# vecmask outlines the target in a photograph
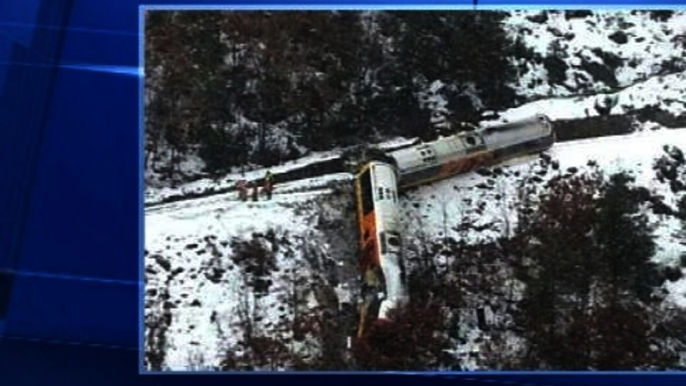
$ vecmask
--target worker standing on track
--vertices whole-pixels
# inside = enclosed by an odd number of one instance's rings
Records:
[[[258,188],[259,184],[257,182],[253,181],[252,183],[251,181],[252,193],[252,201],[258,201]]]
[[[240,179],[236,182],[236,187],[238,191],[240,201],[247,201],[248,197],[248,185],[246,180],[244,179],[244,175],[242,174]]]
[[[267,195],[267,200],[271,200],[272,196],[273,188],[273,177],[272,173],[268,170],[265,176],[264,181],[263,192],[264,190],[266,197]]]

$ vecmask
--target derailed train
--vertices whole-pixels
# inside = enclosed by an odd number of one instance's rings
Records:
[[[540,114],[532,117],[505,124],[462,133],[388,153],[384,157],[366,162],[354,179],[360,239],[360,268],[363,279],[364,300],[360,310],[360,317],[357,332],[358,339],[363,336],[371,323],[379,323],[392,319],[392,311],[406,304],[409,299],[402,260],[402,248],[398,202],[398,194],[401,190],[492,165],[517,157],[548,150],[555,141],[555,135],[550,118]]]

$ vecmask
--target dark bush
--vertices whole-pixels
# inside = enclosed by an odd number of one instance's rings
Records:
[[[547,22],[549,18],[548,15],[547,11],[543,11],[531,16],[527,16],[527,19],[532,22],[540,24],[543,24]]]
[[[609,66],[604,64],[600,64],[595,62],[590,62],[586,60],[582,60],[580,67],[594,78],[594,80],[604,83],[611,88],[615,88],[619,85],[614,72]]]
[[[556,56],[548,56],[543,59],[543,64],[548,74],[548,79],[550,83],[555,84],[562,84],[567,80],[566,71],[568,68],[566,62],[562,59]]]
[[[664,22],[668,20],[673,16],[674,12],[675,11],[669,10],[651,10],[653,11],[648,11],[651,19],[656,20],[662,22]]]
[[[568,20],[576,18],[585,18],[591,16],[593,16],[593,12],[588,10],[569,10],[565,11],[565,18]]]
[[[628,37],[626,33],[623,31],[620,30],[616,31],[610,35],[609,34],[609,39],[613,41],[618,44],[626,44],[628,41]]]

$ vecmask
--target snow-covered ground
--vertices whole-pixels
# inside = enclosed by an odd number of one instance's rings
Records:
[[[145,193],[145,201],[146,205],[156,204],[171,196],[197,193],[201,193],[210,190],[220,190],[234,187],[236,181],[243,178],[249,181],[264,177],[266,170],[260,169],[243,172],[243,174],[239,173],[234,173],[228,174],[217,180],[206,178],[183,184],[175,188],[167,187],[158,188],[152,187],[147,187]],[[337,158],[339,155],[339,151],[330,151],[326,152],[317,152],[296,160],[287,162],[270,169],[273,173],[282,173],[309,165],[315,163]]]
[[[623,115],[646,107],[657,106],[675,116],[686,114],[686,73],[682,72],[663,76],[656,76],[644,81],[635,84],[620,91],[613,93],[573,97],[564,97],[545,99],[530,103],[499,113],[500,117],[495,120],[483,122],[484,127],[529,117],[537,113],[544,113],[554,120],[561,120],[582,119],[600,115],[595,107],[597,103],[603,103],[603,99],[608,97],[615,98],[617,104],[609,111],[609,115]]]
[[[275,195],[271,201],[242,202],[232,193],[156,207],[146,214],[146,315],[157,314],[170,310],[171,321],[166,332],[164,368],[175,370],[217,369],[230,351],[239,357],[245,319],[246,306],[253,321],[254,334],[276,335],[288,340],[288,332],[281,332],[282,326],[294,323],[295,313],[306,314],[320,306],[322,290],[310,286],[318,283],[335,287],[330,282],[333,277],[338,284],[334,289],[342,298],[355,285],[355,261],[351,255],[348,262],[341,262],[344,252],[335,239],[346,235],[330,236],[321,228],[354,220],[348,208],[336,204],[340,201],[331,190],[316,188],[328,181],[336,181],[349,176],[333,175],[294,183],[278,188],[307,191]],[[293,340],[290,350],[300,356],[307,356],[307,350],[315,350],[318,344],[309,336],[303,341]],[[296,280],[300,282],[298,292],[303,304],[295,305],[290,302]],[[268,286],[262,295],[257,294],[260,281]],[[250,261],[264,252],[265,263]],[[260,276],[255,272],[265,270]],[[326,309],[331,304],[321,304]]]
[[[175,305],[171,326],[167,333],[168,344],[165,365],[172,370],[190,369],[195,353],[203,355],[202,365],[209,367],[218,365],[224,355],[242,336],[230,328],[235,322],[242,295],[247,291],[240,269],[221,260],[232,253],[229,245],[222,246],[221,242],[228,242],[233,237],[244,237],[253,233],[275,229],[278,234],[287,229],[291,234],[306,234],[308,229],[305,218],[294,214],[278,200],[269,203],[247,204],[229,200],[213,204],[151,214],[146,217],[146,245],[150,253],[145,266],[152,267],[157,273],[148,275],[146,290],[160,290],[167,285],[171,301],[181,301]],[[225,271],[218,282],[214,282],[203,276],[210,261],[218,258],[216,265]],[[280,301],[273,293],[261,299],[262,305],[270,313],[277,309]],[[282,270],[293,269],[299,257],[288,259],[282,254],[277,254],[277,264]],[[184,269],[177,278],[166,282],[171,272],[180,268]],[[159,256],[169,262],[170,270],[164,270],[158,262]],[[280,317],[277,313],[269,314],[268,320],[275,321]],[[288,202],[296,202],[298,198],[291,198]],[[188,245],[197,245],[193,249]],[[219,239],[214,241],[210,237]]]

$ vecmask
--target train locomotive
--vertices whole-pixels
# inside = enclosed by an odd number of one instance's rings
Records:
[[[406,303],[407,293],[401,257],[401,246],[399,224],[397,169],[391,164],[373,160],[365,165],[355,179],[355,188],[361,251],[360,268],[363,278],[364,302],[361,308],[361,321],[366,321],[370,315],[370,309],[374,304],[377,296],[381,291],[386,295],[378,306],[378,310],[375,314],[377,319],[387,319],[390,311]],[[358,328],[358,338],[362,335],[365,322],[361,322]]]
[[[515,157],[543,151],[549,148],[555,142],[555,136],[550,119],[542,114],[501,125],[461,133],[448,137],[393,152],[389,154],[400,176],[399,189],[403,189],[446,178],[450,176],[475,170],[482,167],[499,163]]]
[[[364,162],[354,179],[360,241],[360,271],[363,278],[363,302],[361,306],[357,337],[362,338],[371,323],[379,323],[392,320],[392,310],[402,307],[409,299],[403,264],[398,193],[406,189],[499,163],[518,157],[547,150],[556,142],[552,123],[546,115],[538,115],[504,124],[459,133],[455,135],[397,150]]]

